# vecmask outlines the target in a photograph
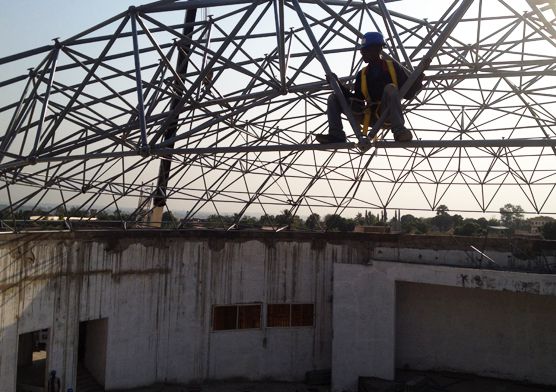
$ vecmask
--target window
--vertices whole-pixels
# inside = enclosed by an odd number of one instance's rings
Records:
[[[313,304],[292,304],[291,309],[291,326],[313,326],[313,319],[314,313]]]
[[[290,314],[291,306],[288,304],[269,304],[267,307],[267,327],[290,327]]]
[[[261,304],[251,304],[249,305],[215,305],[213,308],[213,318],[212,329],[213,331],[224,330],[247,329],[261,328]]]
[[[290,327],[309,326],[313,326],[314,318],[314,304],[268,304],[267,309],[267,327]]]

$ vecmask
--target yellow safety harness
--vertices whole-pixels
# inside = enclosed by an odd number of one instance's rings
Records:
[[[361,89],[365,99],[366,105],[364,110],[364,114],[362,128],[362,134],[367,135],[371,120],[374,107],[374,113],[378,119],[380,116],[380,107],[381,101],[373,102],[369,95],[366,74],[367,67],[364,67],[361,71]],[[393,62],[390,60],[386,60],[386,63],[389,74],[393,84],[398,88],[398,82],[396,73]],[[384,126],[389,126],[389,124],[385,122]]]

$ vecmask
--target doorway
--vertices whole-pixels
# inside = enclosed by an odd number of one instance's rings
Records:
[[[19,335],[18,344],[16,387],[17,392],[42,392],[46,390],[47,370],[49,329],[43,329]]]
[[[77,375],[77,390],[100,391],[104,391],[105,385],[106,363],[107,336],[108,330],[108,323],[107,318],[81,322],[79,326],[78,358]]]

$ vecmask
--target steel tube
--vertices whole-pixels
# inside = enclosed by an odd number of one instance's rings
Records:
[[[132,34],[134,52],[135,74],[137,90],[137,100],[138,98],[137,112],[141,134],[141,145],[140,147],[145,154],[148,147],[146,133],[146,126],[144,104],[142,80],[140,63],[138,42],[136,21],[137,15],[135,7],[130,7],[130,16],[133,35]]]

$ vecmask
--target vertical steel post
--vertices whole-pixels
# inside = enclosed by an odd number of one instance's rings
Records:
[[[148,156],[148,146],[146,132],[146,126],[144,104],[141,69],[139,53],[139,49],[137,33],[137,21],[136,23],[137,13],[136,8],[133,6],[129,8],[129,14],[131,21],[133,45],[133,51],[135,67],[135,72],[137,91],[137,95],[138,103],[137,107],[139,123],[141,135],[141,142],[140,151],[142,156]]]
[[[315,36],[314,35],[303,13],[298,0],[292,0],[295,9],[313,46],[315,53],[315,55],[324,68],[327,78],[349,122],[356,136],[360,143],[364,144],[368,144],[368,139],[363,136],[360,129],[360,125],[357,123],[345,98],[340,87],[339,83],[328,64]]]
[[[167,197],[167,190],[171,169],[171,156],[165,156],[166,160],[161,158],[157,183],[153,197],[153,207],[149,217],[151,227],[160,227]],[[164,141],[174,138],[177,133],[178,127],[179,112],[174,111],[179,105],[184,93],[181,89],[176,89],[176,97],[173,98],[170,105],[171,120],[164,134]],[[191,43],[186,42],[182,48],[177,52],[176,71],[177,75],[181,78],[187,73]],[[197,13],[197,8],[187,9],[184,21],[183,35],[188,36],[192,35]],[[168,145],[171,148],[175,147],[173,142]],[[209,24],[209,35],[211,26]]]

